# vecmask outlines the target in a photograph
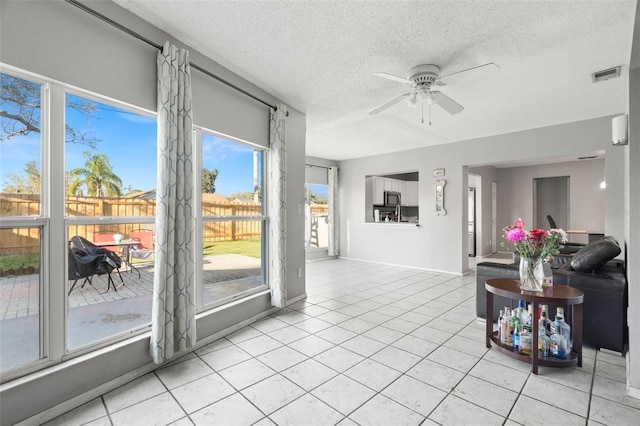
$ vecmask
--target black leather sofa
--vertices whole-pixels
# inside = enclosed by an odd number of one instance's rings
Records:
[[[628,334],[627,321],[627,283],[624,262],[614,258],[621,252],[618,243],[611,236],[588,244],[573,254],[563,254],[556,256],[551,264],[552,268],[554,285],[568,285],[584,292],[583,315],[583,341],[598,348],[604,348],[623,353],[626,347]],[[476,308],[478,317],[486,320],[486,293],[484,285],[487,280],[493,278],[508,278],[519,279],[519,263],[503,264],[491,262],[482,262],[476,266],[476,281],[477,287]],[[492,319],[496,320],[499,314],[499,310],[505,306],[517,307],[518,301],[494,295]],[[567,321],[571,323],[570,310],[565,307]],[[556,306],[550,306],[550,314],[555,315]]]

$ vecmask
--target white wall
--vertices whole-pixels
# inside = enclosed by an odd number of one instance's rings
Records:
[[[627,264],[627,275],[629,286],[629,309],[628,313],[629,333],[629,351],[627,359],[627,384],[629,393],[636,398],[640,398],[640,335],[638,331],[640,327],[640,7],[637,6],[632,53],[630,62],[628,112],[630,127],[628,146],[620,149],[624,154],[624,166],[626,170],[625,202],[621,213],[624,218],[624,228],[626,240]],[[621,216],[615,212],[616,218]]]
[[[496,240],[496,236],[492,234],[492,182],[498,182],[498,169],[492,166],[485,166],[483,167],[470,167],[468,172],[480,176],[480,190],[477,196],[478,209],[482,211],[481,219],[477,225],[481,231],[479,234],[480,238],[477,242],[478,256],[486,256],[492,253],[492,244],[493,240],[497,241],[498,249],[500,241]],[[502,227],[496,226],[497,233],[501,231]]]
[[[0,61],[9,65],[154,111],[156,107],[156,49],[62,1],[4,1],[0,3]],[[154,367],[148,354],[149,336],[143,336],[78,358],[74,358],[34,374],[0,385],[0,424],[12,424],[75,397],[88,398],[85,393],[105,384],[100,390],[107,393],[112,381],[126,376],[130,381],[142,370]],[[194,123],[268,147],[268,126],[269,108],[199,73],[194,73]],[[288,152],[286,166],[287,184],[287,296],[290,301],[305,295],[304,272],[298,279],[297,268],[304,268],[304,215],[298,212],[304,201],[304,173],[306,116],[290,107],[286,130]],[[240,302],[231,307],[200,315],[197,321],[198,342],[221,334],[239,324],[265,314],[270,310],[269,294],[262,294]],[[161,45],[166,39],[182,46],[179,41],[111,2],[90,2],[86,5]],[[191,61],[271,104],[276,104],[279,100],[189,48]],[[66,284],[57,282],[53,289],[64,288]],[[64,307],[56,306],[53,311],[64,313]],[[62,335],[61,330],[54,330],[52,335]]]
[[[341,174],[340,209],[342,227],[341,244],[343,257],[383,262],[461,274],[468,270],[468,259],[463,245],[467,240],[466,210],[467,206],[467,166],[485,166],[501,163],[548,158],[553,155],[559,157],[592,155],[604,151],[606,157],[617,157],[612,152],[620,148],[611,146],[611,116],[595,119],[494,136],[400,152],[344,161],[340,163]],[[420,228],[364,224],[365,175],[394,173],[418,169],[420,178]],[[445,200],[446,216],[433,216],[433,172],[434,168],[446,168]],[[607,163],[607,190],[624,186],[624,173],[622,164]],[[604,232],[623,241],[623,217],[605,219]],[[482,202],[490,210],[490,179],[483,179],[483,193],[488,202]],[[605,197],[605,208],[623,208],[624,198],[611,200]],[[504,225],[499,221],[497,227],[499,233]],[[490,213],[482,216],[490,220]]]

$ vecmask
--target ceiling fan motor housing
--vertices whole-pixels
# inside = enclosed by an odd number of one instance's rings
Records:
[[[428,64],[426,65],[420,65],[412,68],[409,72],[408,80],[413,81],[416,86],[424,86],[429,87],[438,79],[440,71],[439,67],[435,65]]]

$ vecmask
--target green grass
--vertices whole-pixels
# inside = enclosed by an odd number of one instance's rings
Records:
[[[225,241],[204,243],[203,250],[205,256],[212,256],[226,254],[236,254],[259,258],[261,257],[261,240],[237,240],[235,241]]]
[[[238,240],[236,241],[224,241],[220,242],[204,243],[203,251],[204,256],[212,256],[226,254],[237,254],[257,258],[261,258],[261,240]],[[0,270],[6,271],[12,269],[16,270],[20,267],[26,268],[32,265],[35,269],[39,269],[39,254],[35,253],[23,253],[25,254],[8,255],[0,256]]]
[[[8,270],[12,269],[16,270],[21,266],[25,268],[32,266],[37,269],[39,266],[39,253],[23,253],[25,254],[5,255],[0,257],[0,270]]]

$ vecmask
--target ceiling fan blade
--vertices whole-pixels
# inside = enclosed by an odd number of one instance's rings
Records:
[[[407,84],[412,86],[414,85],[413,81],[409,80],[405,78],[393,75],[388,73],[382,72],[377,72],[372,74],[372,75],[383,78],[402,83]]]
[[[443,85],[453,84],[462,81],[467,81],[485,78],[500,73],[500,67],[494,63],[486,63],[488,64],[481,65],[439,77],[436,81],[436,84]]]
[[[456,114],[464,110],[464,107],[459,104],[449,97],[438,91],[431,91],[431,97],[433,100],[433,102],[437,104],[451,114]]]
[[[410,93],[406,93],[392,99],[389,101],[369,111],[369,115],[374,115],[385,110],[390,107],[398,103],[408,96],[412,94]]]

